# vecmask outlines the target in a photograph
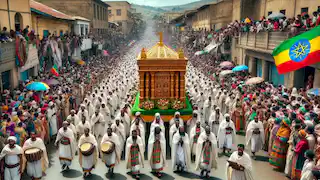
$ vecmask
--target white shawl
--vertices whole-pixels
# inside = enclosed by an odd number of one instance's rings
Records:
[[[179,133],[175,133],[173,137],[172,144],[171,152],[172,158],[172,169],[175,170],[176,164],[176,155],[177,147],[179,146],[180,140],[181,138],[183,142],[183,147],[185,158],[184,156],[187,170],[188,170],[190,169],[191,161],[190,143],[188,134],[186,133],[185,132],[185,136],[182,137]]]
[[[233,129],[232,134],[232,140],[234,145],[234,143],[236,134],[234,122],[231,119],[228,123],[225,119],[224,121],[221,122],[223,123],[220,123],[217,136],[218,138],[219,146],[217,146],[221,149],[223,148],[225,140],[226,134],[226,128],[229,127]]]
[[[127,169],[130,169],[131,168],[130,153],[131,155],[130,150],[130,149],[133,144],[133,140],[131,135],[130,138],[129,136],[126,142],[126,156],[125,160]],[[142,139],[138,136],[137,135],[136,143],[138,144],[139,148],[139,166],[140,164],[143,168],[144,166],[144,145]]]
[[[217,168],[217,160],[218,154],[217,145],[217,141],[215,135],[211,132],[209,136],[205,133],[207,132],[202,132],[199,137],[198,139],[196,153],[196,170],[199,170],[200,168],[201,160],[203,153],[203,143],[207,141],[205,140],[209,140],[211,143],[211,150],[212,148],[211,155],[211,160],[209,164],[210,169]]]
[[[238,155],[238,151],[234,151],[236,152],[233,152],[228,160],[232,162],[233,162],[237,163],[245,168],[244,171],[246,179],[247,180],[254,180],[253,176],[252,175],[252,164],[250,156],[245,152],[244,151],[242,156],[240,156]],[[227,161],[227,180],[231,180],[232,174],[232,170],[233,170],[230,166],[229,168],[229,164]]]

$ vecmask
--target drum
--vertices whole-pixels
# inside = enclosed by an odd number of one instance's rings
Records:
[[[113,142],[109,141],[106,142],[101,145],[101,151],[106,154],[110,154],[115,150],[115,146]]]
[[[86,156],[90,156],[94,151],[94,145],[90,143],[84,143],[80,146],[80,150],[82,154],[82,155]]]
[[[32,162],[40,160],[42,157],[42,150],[38,148],[29,148],[31,149],[27,149],[25,152],[25,156],[28,162]]]

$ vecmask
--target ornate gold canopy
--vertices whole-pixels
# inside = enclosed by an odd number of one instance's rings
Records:
[[[185,60],[185,58],[182,50],[179,50],[179,52],[177,52],[167,46],[163,43],[163,36],[161,32],[159,34],[160,38],[159,42],[151,48],[148,50],[144,48],[142,50],[138,57],[138,60],[151,60],[168,59],[172,59],[179,60],[177,59]]]

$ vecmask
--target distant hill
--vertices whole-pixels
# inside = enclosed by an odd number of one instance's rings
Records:
[[[183,11],[197,8],[201,6],[206,4],[213,3],[217,2],[219,0],[202,0],[198,1],[191,3],[181,5],[177,6],[165,6],[160,8],[167,11],[174,11],[178,10],[179,11]]]
[[[157,14],[161,14],[167,11],[163,9],[158,7],[146,6],[142,5],[132,4],[132,8],[135,8],[136,10],[136,12],[141,13],[144,17],[148,18],[152,18],[153,16]]]

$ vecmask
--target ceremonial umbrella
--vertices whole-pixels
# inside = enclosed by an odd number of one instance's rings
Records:
[[[319,96],[320,94],[320,88],[315,88],[308,90],[307,93],[310,94],[317,96]]]
[[[45,83],[41,82],[32,82],[26,85],[26,89],[36,91],[45,91],[51,88]]]
[[[59,83],[59,81],[55,79],[47,79],[49,80],[45,80],[44,83],[48,84],[49,86],[52,85],[58,85]]]
[[[246,18],[244,22],[247,23],[251,23],[251,20],[248,18]]]
[[[229,74],[232,74],[234,72],[231,70],[224,70],[220,72],[219,76],[222,77],[223,77]]]
[[[249,79],[245,82],[246,85],[250,85],[262,83],[264,80],[263,78],[259,77],[253,77]]]
[[[223,61],[225,62],[221,62],[219,66],[224,67],[232,67],[233,65],[233,63],[229,61]]]
[[[247,70],[248,70],[248,66],[244,65],[239,65],[235,67],[231,70],[234,72],[242,71]]]
[[[267,19],[278,19],[283,18],[286,16],[282,13],[278,12],[274,12],[268,16]]]

